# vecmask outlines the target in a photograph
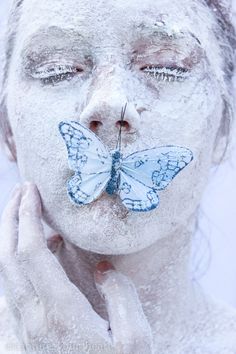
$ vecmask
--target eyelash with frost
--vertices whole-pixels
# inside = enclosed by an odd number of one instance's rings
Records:
[[[176,81],[183,81],[189,76],[189,72],[188,70],[184,68],[164,67],[149,66],[144,68],[141,70],[149,75],[147,76],[152,76],[156,78],[161,81],[167,81],[171,82]]]
[[[74,75],[78,73],[84,71],[70,65],[57,65],[53,67],[44,65],[46,66],[42,66],[34,71],[31,76],[36,79],[42,80],[44,84],[51,84],[58,83],[62,81],[72,79]],[[184,68],[166,67],[150,66],[140,69],[149,76],[155,77],[158,81],[166,81],[170,82],[179,81],[184,81],[189,75],[189,71]]]
[[[82,69],[69,65],[60,65],[50,66],[46,65],[44,66],[40,66],[42,67],[36,69],[31,75],[34,79],[38,79],[42,81],[45,84],[56,84],[66,80],[69,81],[77,74],[83,71]]]
[[[74,74],[78,72],[78,68],[68,65],[60,65],[53,67],[49,66],[41,67],[35,71],[32,75],[34,78],[39,79],[46,79],[50,77],[48,76],[53,76],[71,74],[75,73]]]

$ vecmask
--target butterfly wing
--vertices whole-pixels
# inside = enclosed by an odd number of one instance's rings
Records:
[[[66,144],[68,155],[69,168],[75,171],[75,175],[67,182],[68,194],[71,200],[78,205],[82,205],[90,203],[96,199],[103,191],[105,189],[106,185],[110,178],[112,163],[112,159],[110,154],[100,139],[91,131],[79,123],[71,121],[73,122],[61,122],[59,125],[59,130]]]
[[[103,172],[102,173],[86,174],[81,174],[77,173],[67,182],[67,186],[68,194],[70,198],[75,204],[79,205],[83,205],[88,204],[92,202],[98,198],[100,194],[104,191],[108,182],[110,178],[110,174],[107,174]]]
[[[122,160],[122,165],[121,170],[133,179],[140,182],[148,187],[153,188],[156,190],[164,190],[167,186],[179,172],[189,164],[193,158],[192,152],[188,149],[183,147],[173,146],[164,146],[133,153]]]
[[[71,121],[73,122],[61,122],[59,125],[59,130],[66,144],[67,149],[68,153],[68,159],[70,168],[76,172],[90,174],[88,173],[102,172],[106,172],[111,170],[112,160],[110,154],[102,142],[93,132],[77,122]]]
[[[139,212],[144,212],[152,210],[157,207],[159,203],[159,199],[156,192],[153,188],[148,187],[136,179],[132,178],[127,174],[121,171],[120,172],[119,189],[118,193],[123,203],[129,210]]]

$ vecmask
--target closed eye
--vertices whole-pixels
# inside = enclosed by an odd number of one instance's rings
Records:
[[[70,81],[73,77],[80,73],[83,73],[84,71],[81,67],[77,67],[69,65],[56,65],[52,66],[50,65],[46,65],[35,69],[31,74],[31,77],[35,79],[39,79],[42,83],[47,84],[56,84],[66,80],[66,81]]]
[[[149,65],[151,66],[146,66],[141,68],[141,72],[142,70],[147,76],[151,76],[155,78],[160,81],[167,81],[171,82],[176,81],[183,81],[187,78],[189,77],[189,70],[185,68],[179,67],[169,67],[157,66]]]

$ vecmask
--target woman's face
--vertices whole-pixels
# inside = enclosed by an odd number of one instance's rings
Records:
[[[124,254],[138,251],[167,236],[185,229],[189,219],[195,212],[210,167],[215,136],[222,116],[222,102],[220,88],[222,84],[222,65],[219,48],[212,31],[213,21],[210,13],[203,5],[187,0],[103,0],[99,1],[75,0],[60,0],[42,1],[24,0],[9,74],[7,104],[9,117],[16,143],[18,163],[22,177],[37,184],[42,197],[45,219],[49,225],[78,247],[104,254]],[[119,198],[111,197],[104,193],[98,200],[86,206],[78,207],[72,204],[67,195],[66,182],[73,173],[68,166],[66,149],[58,129],[58,123],[64,120],[76,120],[94,129],[109,149],[115,149],[121,109],[127,101],[128,105],[125,118],[129,126],[123,133],[123,155],[139,150],[162,145],[178,145],[191,149],[195,160],[176,177],[167,189],[159,193],[160,205],[158,209],[145,213],[127,213]]]

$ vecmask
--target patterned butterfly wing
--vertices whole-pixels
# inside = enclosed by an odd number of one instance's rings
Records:
[[[89,174],[81,174],[77,173],[67,182],[67,186],[68,194],[72,202],[78,205],[83,205],[88,204],[92,202],[98,198],[100,194],[104,191],[108,182],[110,178],[110,174],[103,172],[99,173]]]
[[[130,210],[138,212],[144,212],[152,210],[157,207],[159,203],[159,199],[154,189],[147,186],[120,170],[119,181],[119,190],[118,192],[123,204]]]
[[[178,173],[190,163],[193,158],[192,152],[188,149],[183,147],[173,146],[163,146],[147,150],[136,152],[130,155],[123,159],[122,164],[121,171],[127,175],[134,180],[141,182],[142,184],[155,190],[161,190],[165,189],[168,185]]]
[[[59,130],[66,144],[68,155],[69,168],[75,171],[75,175],[67,182],[68,194],[73,202],[79,205],[82,205],[90,203],[96,199],[104,190],[110,178],[112,163],[112,159],[110,154],[100,139],[91,131],[79,123],[71,121],[73,122],[61,122],[59,125]]]
[[[71,169],[77,172],[86,174],[98,172],[110,172],[111,168],[112,160],[110,154],[102,142],[93,132],[77,122],[61,122],[59,125],[59,130],[66,144],[68,155],[69,165]]]

